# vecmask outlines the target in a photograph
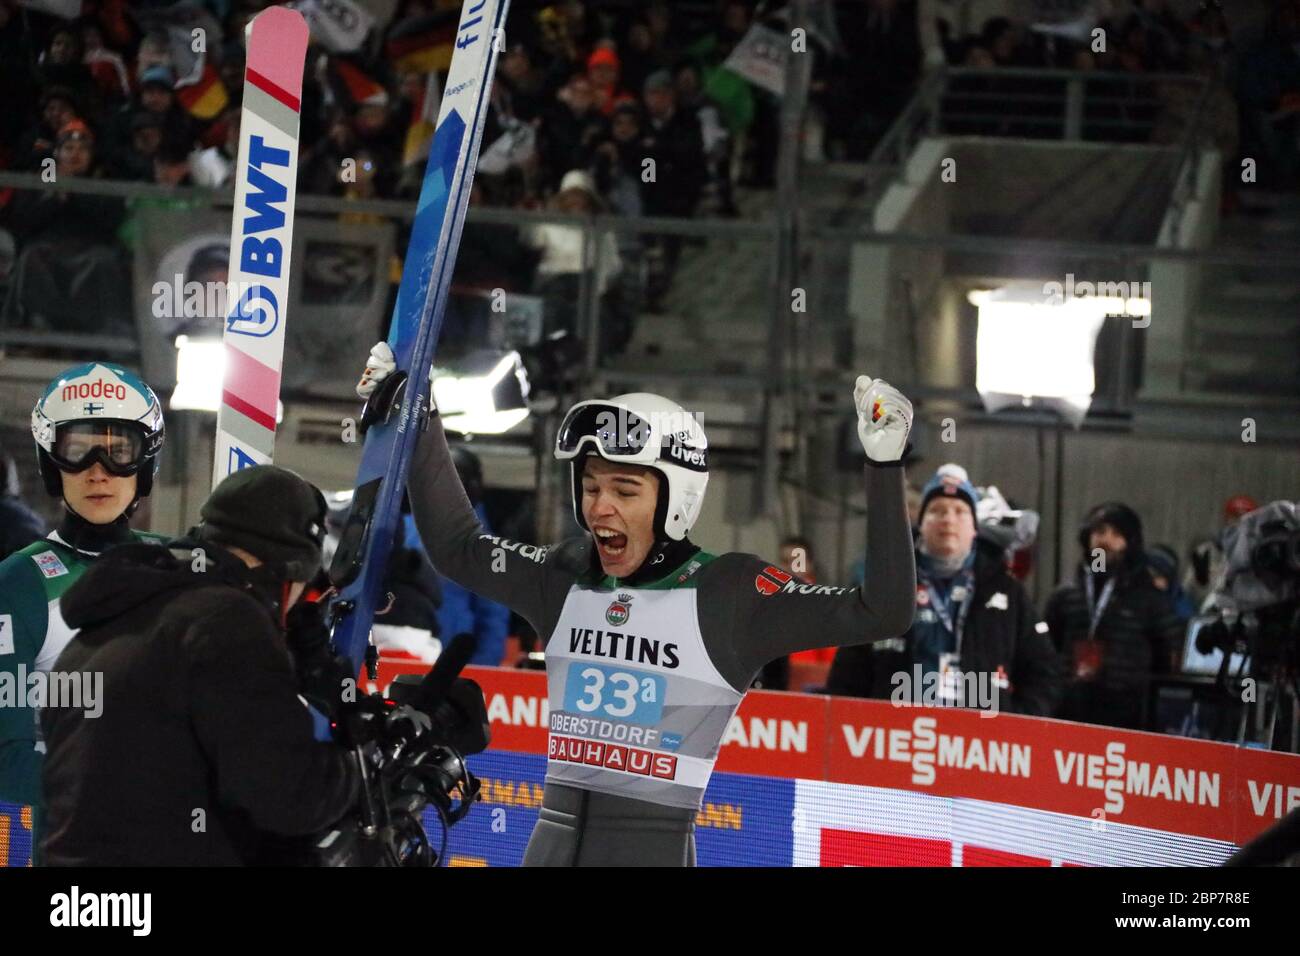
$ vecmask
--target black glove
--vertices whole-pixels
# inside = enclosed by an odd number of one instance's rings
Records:
[[[332,720],[337,720],[344,702],[359,700],[360,693],[357,687],[357,675],[346,660],[334,653],[324,618],[325,604],[300,601],[291,608],[286,617],[286,640],[299,681],[299,693],[314,707]]]

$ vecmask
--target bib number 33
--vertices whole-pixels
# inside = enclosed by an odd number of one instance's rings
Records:
[[[666,680],[661,676],[640,672],[616,669],[583,662],[570,664],[566,678],[565,711],[596,715],[643,724],[656,724],[661,718]]]

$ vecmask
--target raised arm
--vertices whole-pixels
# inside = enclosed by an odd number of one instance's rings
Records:
[[[714,663],[734,687],[745,687],[756,670],[770,660],[804,649],[859,644],[899,636],[911,626],[916,584],[912,537],[906,509],[902,456],[906,448],[912,415],[911,404],[898,390],[882,381],[860,376],[853,395],[859,418],[858,433],[868,459],[865,471],[867,510],[866,581],[857,589],[799,584],[787,572],[751,556],[732,555],[711,563],[702,582],[701,621]]]
[[[915,604],[915,566],[901,467],[866,467],[868,514],[866,564],[868,576],[860,588],[800,584],[787,572],[750,555],[727,555],[707,566],[701,581],[701,622],[714,663],[733,686],[745,687],[754,673],[770,660],[811,648],[860,644],[896,637],[910,628]],[[731,597],[716,602],[715,594]]]
[[[415,523],[425,548],[435,567],[443,574],[478,595],[510,607],[547,635],[573,578],[547,561],[551,549],[510,541],[485,533],[464,491],[450,455],[440,418],[434,413],[411,464],[407,487]]]
[[[440,417],[434,409],[413,458],[407,480],[407,491],[415,524],[427,554],[438,571],[474,593],[510,607],[529,621],[543,639],[548,638],[574,575],[559,568],[556,560],[547,561],[553,549],[509,541],[486,533],[473,510],[450,455]],[[390,348],[382,341],[373,348],[357,391],[363,399],[373,393],[396,366]]]

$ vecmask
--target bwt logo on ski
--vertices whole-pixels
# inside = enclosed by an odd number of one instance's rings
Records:
[[[127,391],[124,385],[107,381],[102,378],[93,383],[81,382],[63,385],[61,392],[61,400],[66,401],[93,399],[111,399],[119,401],[125,401],[127,397]]]
[[[274,176],[286,174],[291,166],[291,151],[267,146],[262,136],[254,134],[250,137],[248,151],[248,191],[245,196],[239,262],[239,272],[276,280],[281,280],[285,264],[283,235],[287,233],[284,206],[287,200],[287,174],[283,183]],[[246,287],[227,317],[227,332],[258,337],[270,335],[278,326],[280,318],[278,301],[273,291],[263,283]]]
[[[255,466],[260,463],[237,446],[232,445],[229,450],[228,472],[232,473],[241,469]]]

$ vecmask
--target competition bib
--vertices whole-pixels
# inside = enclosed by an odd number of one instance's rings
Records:
[[[546,651],[550,722],[547,780],[584,789],[697,810],[713,768],[724,732],[743,695],[724,681],[705,652],[696,612],[697,592],[694,588],[593,590],[572,587]]]

